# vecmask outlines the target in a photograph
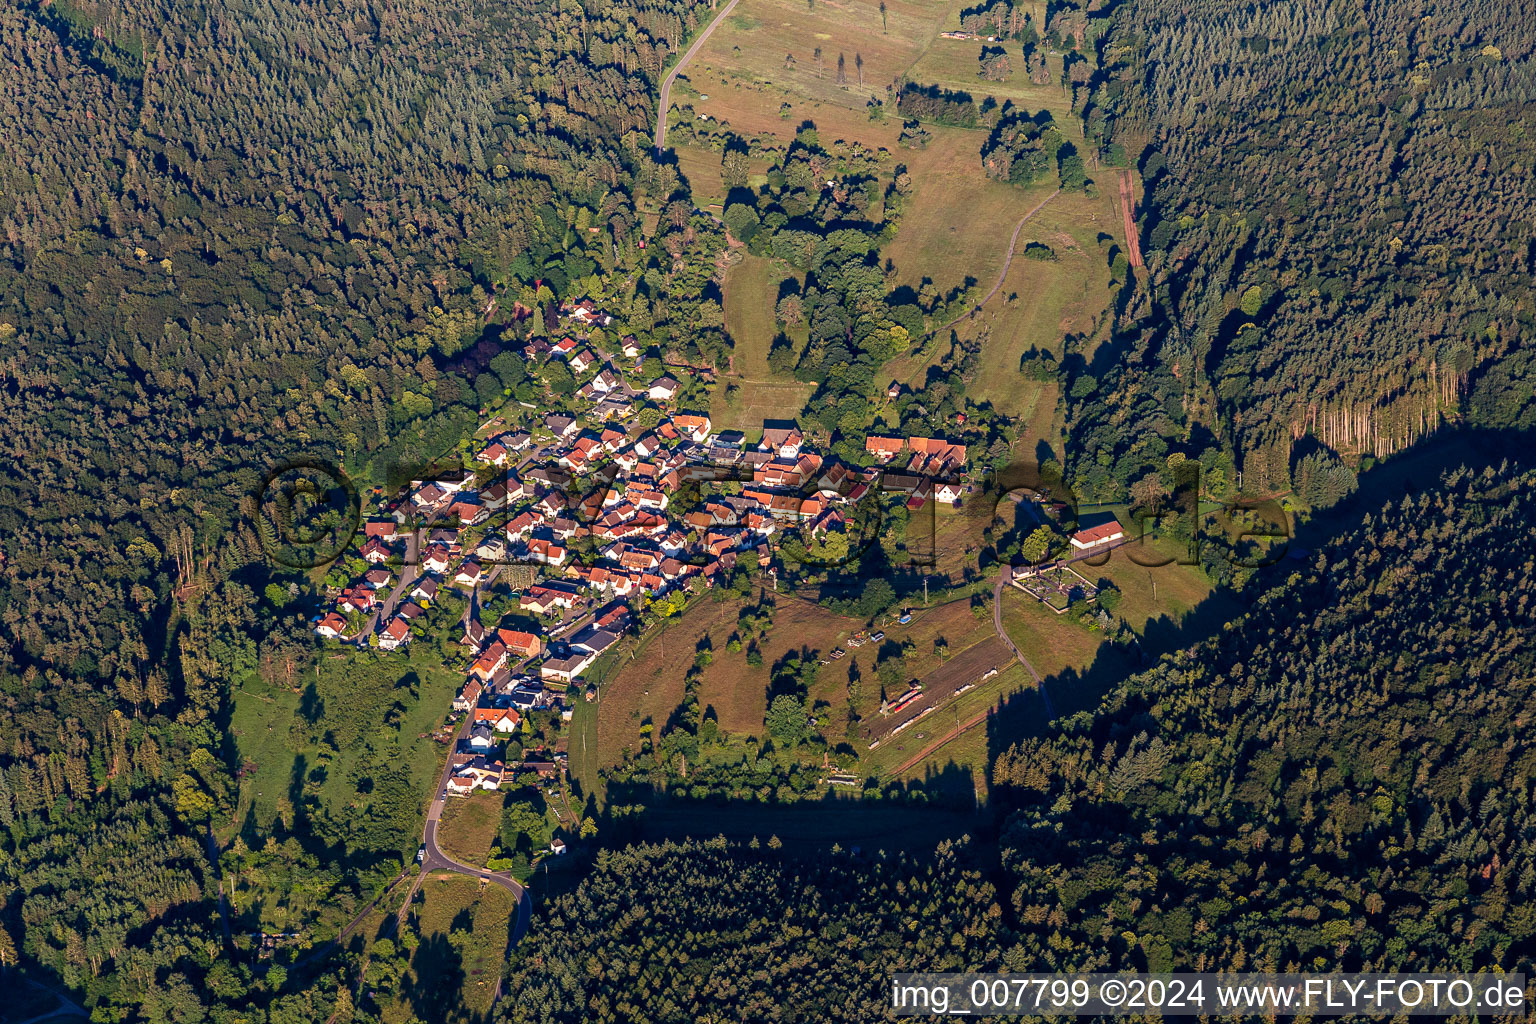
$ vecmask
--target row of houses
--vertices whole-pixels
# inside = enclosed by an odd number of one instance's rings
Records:
[[[320,636],[330,639],[348,639],[349,616],[383,617],[382,613],[389,604],[390,588],[396,578],[389,563],[400,560],[398,523],[391,521],[365,523],[361,555],[369,567],[340,591],[333,609],[319,618],[314,628]],[[410,642],[410,623],[424,610],[417,604],[406,604],[397,609],[377,631],[377,644],[381,650],[392,650]]]

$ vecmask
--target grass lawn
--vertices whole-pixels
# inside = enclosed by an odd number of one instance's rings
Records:
[[[743,137],[763,136],[787,145],[804,122],[811,121],[817,128],[825,145],[838,140],[857,141],[876,148],[894,149],[902,124],[895,116],[873,122],[863,108],[849,105],[847,96],[835,102],[808,98],[771,80],[752,80],[730,70],[695,59],[672,92],[674,104],[686,102]],[[682,149],[689,148],[712,153],[718,174],[719,155],[703,147],[681,146],[679,160],[685,171],[695,165],[683,164]],[[789,107],[781,116],[781,104]]]
[[[1052,76],[1049,85],[1036,85],[1026,74],[1021,43],[1011,41],[990,44],[978,39],[960,40],[936,38],[919,59],[907,71],[908,80],[924,85],[933,84],[970,93],[978,102],[990,95],[1001,101],[1010,100],[1027,111],[1049,110],[1056,122],[1066,131],[1070,125],[1074,131],[1079,122],[1071,110],[1071,94],[1059,85],[1064,56],[1052,53],[1047,55],[1047,64]],[[1002,82],[983,80],[978,76],[981,50],[999,46],[1004,50],[1013,65],[1014,71]],[[957,15],[945,28],[959,28]],[[1043,10],[1036,14],[1036,25],[1043,24]]]
[[[439,844],[448,855],[461,863],[479,867],[485,864],[491,845],[499,827],[504,797],[498,792],[477,791],[466,797],[453,797],[446,800],[437,832]]]
[[[659,733],[685,697],[684,676],[701,646],[707,643],[712,652],[711,663],[702,670],[699,694],[701,708],[713,710],[723,731],[761,736],[771,665],[792,652],[817,651],[825,655],[863,625],[860,620],[837,615],[803,601],[780,594],[769,636],[759,641],[764,663],[755,668],[746,663],[746,651],[730,652],[725,646],[737,629],[737,616],[744,603],[736,598],[718,601],[706,597],[689,608],[674,622],[648,637],[634,659],[622,668],[602,690],[597,719],[598,767],[612,767],[639,748],[641,726],[650,721]],[[809,694],[812,700],[823,698],[837,706],[847,703],[845,676],[849,659],[823,668]]]
[[[1116,229],[1111,193],[1103,192],[1095,198],[1081,193],[1059,193],[1026,224],[1015,243],[1015,256],[1001,290],[977,314],[954,322],[929,343],[890,365],[892,376],[919,388],[929,367],[940,362],[949,350],[950,329],[963,340],[985,332],[988,353],[968,394],[1016,417],[1035,415],[1044,384],[1025,378],[1020,371],[1022,357],[1033,348],[1061,357],[1066,334],[1095,338],[1112,296],[1109,257]],[[978,280],[976,299],[983,298],[995,282],[1013,227],[1055,185],[1037,186],[1027,191],[989,181],[987,185],[1013,196],[983,200],[986,193],[978,192],[978,202],[993,211],[986,220],[989,230],[972,237],[985,238],[987,245],[952,264]],[[916,284],[907,276],[932,276],[941,291],[959,283],[960,269],[929,274],[921,268],[943,261],[946,234],[958,250],[966,246],[942,220],[954,214],[940,202],[924,205],[927,214],[904,219],[888,252],[896,264],[901,283]],[[1021,255],[1031,241],[1049,246],[1056,254],[1055,261],[1032,260]]]
[[[429,735],[443,720],[460,677],[443,666],[440,653],[423,644],[384,658],[370,653],[322,654],[317,669],[307,667],[302,692],[270,686],[252,675],[233,688],[232,732],[242,763],[235,814],[219,831],[226,844],[239,829],[253,846],[287,827],[305,827],[295,808],[317,799],[326,813],[344,825],[366,828],[381,814],[390,815],[386,842],[397,840],[402,861],[414,852],[427,800],[447,749]],[[347,878],[340,876],[334,889],[316,893],[299,887],[276,899],[265,887],[286,885],[278,874],[267,872],[233,881],[244,888],[234,897],[244,925],[275,931],[305,931],[318,942],[329,938],[359,910]],[[388,852],[356,859],[365,901],[369,887],[397,870]]]
[[[905,166],[912,176],[913,192],[906,201],[895,239],[881,254],[896,266],[892,284],[917,287],[925,277],[932,280],[942,293],[963,285],[968,277],[975,280],[983,296],[996,281],[1004,260],[1009,239],[1018,221],[1056,188],[1053,180],[1025,189],[984,177],[980,153],[987,131],[931,126],[932,141],[922,150],[894,149],[895,163]]]
[[[783,382],[765,381],[750,383],[727,377],[724,382],[740,385],[729,394],[726,387],[717,388],[712,399],[709,412],[716,429],[740,429],[750,437],[760,436],[764,420],[773,419],[794,419],[800,412],[815,389],[813,385],[789,381]]]
[[[674,143],[669,134],[669,145],[676,153],[679,170],[687,180],[691,192],[700,207],[720,207],[726,195],[721,169],[722,151],[704,146]],[[749,159],[748,165],[751,176],[764,175],[771,163],[765,156]]]
[[[599,756],[600,748],[598,739],[599,703],[577,700],[574,706],[569,736],[568,753],[571,778],[579,785],[580,796],[584,801],[588,794],[595,795],[599,802],[603,800],[601,776],[599,770]]]

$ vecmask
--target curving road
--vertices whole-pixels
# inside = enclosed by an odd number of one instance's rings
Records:
[[[459,873],[480,879],[483,884],[497,884],[509,891],[519,901],[518,916],[509,944],[516,945],[527,932],[531,916],[531,901],[524,887],[507,872],[493,872],[456,861],[443,852],[437,842],[437,830],[447,797],[447,783],[452,773],[452,752],[458,748],[459,741],[467,739],[474,717],[466,714],[462,725],[455,736],[429,808],[424,827],[423,838],[424,853],[421,868],[397,916],[397,920],[402,920],[408,912],[417,891],[430,871],[437,870]]]
[[[996,634],[1013,652],[1016,658],[1034,680],[1046,712],[1047,721],[1054,719],[1055,714],[1042,677],[1021,652],[1003,627],[1001,615],[1003,589],[1009,582],[1012,570],[1010,566],[1003,565],[994,592],[994,623]]]
[[[690,59],[695,56],[715,29],[734,8],[740,0],[730,0],[693,42],[677,63],[666,76],[660,88],[655,139],[656,155],[660,156],[665,151],[666,115],[670,100],[670,90],[676,78]]]

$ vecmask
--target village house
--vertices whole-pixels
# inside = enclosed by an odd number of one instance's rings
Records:
[[[482,691],[483,685],[480,680],[472,678],[465,681],[452,704],[453,711],[468,712],[477,706]]]
[[[393,554],[391,549],[377,536],[368,538],[362,548],[361,553],[362,558],[371,564],[378,565],[389,561]]]
[[[494,642],[479,654],[469,669],[469,674],[483,682],[490,682],[501,668],[506,664],[509,654],[507,648],[498,642]]]
[[[759,451],[770,453],[782,458],[793,459],[797,457],[804,440],[802,433],[794,423],[789,421],[765,421],[763,434],[758,446]]]
[[[554,607],[569,609],[573,607],[580,596],[579,590],[571,585],[552,581],[530,585],[520,598],[520,609],[533,611],[537,614],[546,614]]]
[[[905,438],[889,437],[881,437],[872,435],[866,438],[865,449],[881,463],[888,463],[907,446]]]
[[[406,643],[410,640],[409,624],[403,617],[397,616],[379,633],[378,647],[382,650],[392,650]]]
[[[485,723],[497,733],[515,733],[521,720],[521,715],[516,709],[509,707],[476,707],[472,713],[472,722],[477,723]]]
[[[333,611],[321,618],[315,628],[316,633],[329,639],[334,639],[343,635],[348,622],[344,616]]]
[[[598,657],[594,652],[580,648],[567,648],[561,655],[548,658],[540,667],[540,674],[543,679],[570,684]]]
[[[502,785],[505,777],[505,765],[499,760],[489,760],[482,754],[475,754],[455,766],[451,775],[446,784],[446,790],[450,795],[466,796],[476,789],[494,791]]]
[[[497,442],[492,442],[479,452],[475,457],[476,461],[483,464],[499,467],[505,467],[509,462],[511,455],[505,447]]]
[[[708,440],[711,430],[712,424],[709,416],[705,414],[685,413],[680,413],[672,418],[672,423],[676,429],[695,442],[701,444]]]
[[[570,645],[573,649],[580,649],[595,655],[600,655],[617,643],[619,639],[617,635],[606,630],[598,628],[592,625],[588,625],[578,632],[571,638]]]
[[[648,388],[647,396],[650,400],[658,402],[669,402],[676,398],[680,390],[680,385],[678,381],[669,375],[663,375],[651,383]]]
[[[529,559],[547,565],[558,567],[564,564],[568,556],[568,549],[554,541],[535,537],[529,540],[527,544],[527,555]]]
[[[422,555],[421,562],[422,567],[425,571],[440,574],[448,569],[450,562],[450,553],[447,547],[439,545],[433,545]]]
[[[472,558],[465,561],[453,577],[453,582],[457,585],[463,587],[473,587],[479,583],[483,576],[483,569],[479,562]]]
[[[575,435],[581,428],[576,418],[562,414],[550,414],[544,418],[544,424],[557,439],[567,439]]]
[[[521,658],[537,657],[542,648],[542,642],[536,634],[502,628],[497,630],[497,636],[500,642],[514,655]]]
[[[476,722],[471,729],[466,744],[472,751],[485,752],[494,748],[496,744],[494,733],[490,725],[484,722]]]
[[[374,591],[365,586],[355,586],[344,591],[338,603],[338,607],[343,611],[358,612],[369,612],[378,600]]]

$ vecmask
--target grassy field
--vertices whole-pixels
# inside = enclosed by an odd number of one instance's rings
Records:
[[[815,389],[813,385],[794,382],[766,382],[740,385],[739,389],[728,395],[726,387],[717,389],[712,400],[709,412],[716,429],[740,429],[750,437],[760,437],[764,419],[795,419]]]
[[[708,86],[699,83],[700,71],[716,71],[745,86],[767,86],[807,99],[862,110],[871,95],[884,95],[885,86],[907,71],[936,35],[948,6],[911,0],[887,0],[883,19],[878,2],[866,0],[741,0],[733,16],[718,28],[687,71],[695,88],[714,97]],[[838,82],[838,55],[844,58],[844,81]],[[779,103],[759,102],[772,114]]]
[[[1028,190],[984,177],[979,150],[987,137],[987,131],[931,126],[932,139],[924,149],[894,149],[895,162],[905,166],[912,177],[912,194],[907,200],[895,240],[882,253],[896,266],[892,284],[917,287],[924,278],[931,279],[942,293],[963,285],[967,277],[976,280],[983,295],[997,280],[1013,228],[1024,215],[1055,189],[1055,182],[1044,182]]]
[[[913,726],[882,742],[880,747],[865,756],[868,768],[887,778],[921,778],[949,768],[959,768],[969,776],[978,798],[984,796],[990,756],[987,740],[988,731],[986,721],[972,726],[938,748],[904,771],[897,770],[928,748],[978,716],[989,712],[1002,700],[1033,689],[1033,682],[1022,667],[1015,663],[948,702]]]
[[[759,644],[764,663],[755,668],[747,664],[745,652],[728,652],[726,642],[737,629],[737,616],[743,604],[738,600],[702,600],[689,608],[678,620],[647,639],[644,649],[605,686],[599,702],[597,729],[600,767],[614,766],[639,747],[641,726],[650,721],[659,732],[684,698],[684,676],[701,646],[706,643],[713,652],[711,663],[702,670],[699,694],[701,708],[713,710],[723,731],[761,736],[771,665],[789,653],[816,651],[827,654],[863,623],[785,596],[780,598],[771,632]],[[835,682],[834,666],[824,667],[810,693],[811,700],[824,698],[846,704],[846,684]]]
[[[453,797],[446,801],[437,832],[439,844],[446,854],[461,863],[479,867],[485,864],[493,840],[499,827],[504,797],[498,792],[477,791],[466,797]]]
[[[775,310],[781,282],[791,277],[787,266],[775,260],[748,255],[730,269],[724,284],[724,304],[727,330],[733,341],[733,370],[749,380],[761,380],[773,377],[768,366],[767,357],[775,336]]]
[[[693,145],[674,145],[679,170],[687,180],[696,202],[702,207],[712,207],[719,208],[725,198],[726,190],[722,180],[720,151]],[[752,176],[762,176],[770,165],[767,158],[759,157],[749,160],[748,165]]]
[[[958,28],[961,5],[889,4],[884,28],[876,4],[813,0],[808,10],[797,0],[744,0],[689,67],[683,93],[694,109],[745,135],[771,135],[787,143],[807,119],[816,125],[826,145],[839,138],[885,149],[912,177],[913,187],[895,238],[880,255],[893,266],[892,285],[917,288],[927,279],[944,295],[969,288],[977,300],[997,284],[1013,227],[1056,186],[1050,181],[1025,190],[984,177],[979,153],[988,131],[931,125],[932,140],[923,151],[896,147],[900,118],[870,121],[864,106],[869,93],[881,95],[896,77],[1012,100],[1029,110],[1049,109],[1063,130],[1082,147],[1078,118],[1070,111],[1070,96],[1055,83],[1063,58],[1050,56],[1054,84],[1034,85],[1025,75],[1018,43],[1004,43],[1019,70],[1000,84],[976,77],[982,41],[938,39],[940,28]],[[1000,290],[980,314],[947,324],[934,340],[886,367],[892,378],[916,387],[949,350],[950,326],[964,339],[985,332],[989,354],[969,395],[1013,416],[1029,416],[1038,402],[1041,387],[1018,374],[1021,357],[1033,347],[1060,355],[1065,334],[1083,334],[1089,354],[1110,299],[1109,246],[1124,239],[1111,174],[1103,170],[1099,195],[1059,194],[1024,228],[1015,251],[1040,241],[1057,252],[1055,262],[1015,258]],[[710,413],[721,424],[748,430],[780,407],[798,411],[806,396],[797,389],[744,382],[734,396],[717,395]],[[772,315],[751,313],[747,296],[768,286],[758,269],[734,269],[740,301],[726,300],[729,324],[743,352],[772,341]],[[717,201],[721,192],[718,152],[681,146],[678,159],[704,201]],[[834,83],[835,73],[806,59],[818,46],[833,67],[838,53],[862,56],[867,89]],[[1034,4],[1038,25],[1045,5]]]
[[[570,729],[568,754],[571,778],[580,786],[580,794],[583,799],[589,794],[595,794],[600,802],[602,798],[602,784],[599,768],[599,742],[598,738],[599,704],[580,700],[575,703]]]
[[[235,689],[231,726],[243,767],[235,818],[242,822],[249,811],[263,827],[277,815],[280,801],[290,799],[293,791],[307,779],[327,809],[341,817],[364,802],[355,782],[379,758],[408,769],[413,790],[421,794],[423,803],[445,755],[444,747],[425,736],[441,723],[461,678],[445,667],[427,644],[417,644],[402,654],[378,657],[370,654],[348,654],[343,657],[322,656],[300,692],[269,686],[251,676]],[[369,700],[401,705],[398,730],[382,724],[383,708],[377,721],[354,715],[365,694]],[[312,739],[306,715],[328,726],[336,746]]]
[[[402,1024],[414,1018],[430,1022],[448,1019],[456,1002],[474,1018],[488,1015],[497,989],[506,952],[511,916],[517,907],[510,893],[498,886],[481,887],[478,880],[455,874],[440,873],[429,876],[422,884],[423,903],[414,910],[421,942],[413,954],[409,975],[401,987],[404,993],[383,1015],[386,1024]]]
[[[1019,418],[1034,414],[1043,385],[1020,375],[1021,358],[1032,349],[1050,352],[1059,359],[1068,333],[1094,338],[1112,296],[1109,251],[1117,230],[1112,195],[1103,191],[1095,198],[1082,193],[1060,193],[1036,213],[1019,234],[1009,272],[997,294],[976,314],[951,323],[950,328],[962,340],[984,333],[988,352],[968,395]],[[990,224],[985,246],[954,240],[955,250],[966,254],[952,264],[978,280],[978,300],[995,284],[1014,224],[1055,186],[1047,184],[1026,191],[988,181],[986,190],[974,185],[978,205],[991,212],[979,222]],[[918,202],[905,219],[888,251],[902,283],[912,284],[929,275],[942,290],[962,283],[959,269],[930,273],[923,268],[943,264],[947,229],[942,221],[955,215],[941,200]],[[949,328],[928,344],[890,365],[891,376],[915,387],[921,385],[930,366],[940,363],[949,349]],[[1052,262],[1025,258],[1020,255],[1031,242],[1048,245],[1057,256]],[[959,194],[966,186],[958,183],[949,195]],[[989,189],[1003,189],[1003,196],[993,197]]]

